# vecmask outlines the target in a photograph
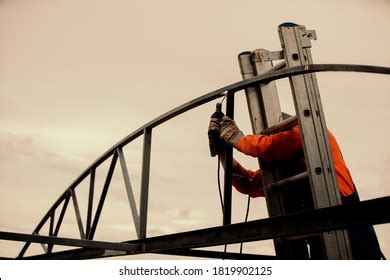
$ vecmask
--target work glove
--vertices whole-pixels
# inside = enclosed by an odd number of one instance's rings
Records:
[[[220,124],[220,138],[228,144],[234,147],[244,135],[242,131],[240,130],[232,119],[226,116],[225,116],[221,119]]]
[[[216,155],[221,153],[224,149],[224,145],[225,145],[220,138],[220,122],[223,116],[224,116],[223,112],[217,110],[217,111],[212,114],[209,125],[208,130],[208,134],[210,153],[212,157],[215,157]]]

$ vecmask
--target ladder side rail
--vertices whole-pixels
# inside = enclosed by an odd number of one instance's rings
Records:
[[[308,168],[309,179],[315,208],[320,208],[342,204],[341,201],[336,178],[327,135],[327,130],[324,118],[323,111],[319,97],[318,85],[314,79],[307,75],[290,77],[290,82],[296,113],[301,130],[302,142],[304,152]],[[279,33],[286,62],[287,67],[291,67],[305,65],[309,64],[309,54],[311,58],[307,36],[309,33],[304,27],[292,24],[279,25]],[[324,253],[326,259],[351,259],[348,239],[345,233],[341,231],[325,233],[322,234]]]
[[[252,128],[253,134],[259,134],[269,127],[273,126],[282,121],[282,114],[275,81],[265,84],[261,84],[257,87],[249,87],[245,91]],[[281,178],[292,175],[287,175],[286,168],[282,166],[273,164],[259,159],[259,166],[262,171],[262,180],[264,188],[266,202],[268,213],[270,217],[286,214],[285,208],[283,204],[283,193],[276,191],[271,187]],[[261,60],[264,56],[269,57],[269,51],[262,49],[251,52],[243,52],[238,57],[241,73],[244,80],[269,72],[273,69],[272,62]],[[276,253],[278,258],[286,259],[293,258],[294,253],[288,245],[286,238],[277,238],[273,240]]]

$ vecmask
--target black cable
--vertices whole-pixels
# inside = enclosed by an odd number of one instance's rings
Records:
[[[222,212],[223,215],[224,213],[224,207],[222,193],[220,179],[220,156],[218,153],[217,158],[218,161],[217,166],[217,175],[218,189],[219,193],[220,201]],[[225,259],[225,257],[227,249],[227,244],[224,245],[224,250],[223,259]],[[226,93],[223,98],[219,104],[223,104],[222,103],[226,97]]]
[[[218,188],[219,192],[220,200],[221,205],[222,213],[224,212],[224,208],[222,194],[220,180],[220,156],[218,153],[217,173]]]
[[[247,202],[247,206],[245,218],[245,222],[249,221],[248,220],[250,205],[250,201],[251,199],[250,194],[250,190],[249,190]],[[240,254],[242,254],[243,246],[243,242],[241,242],[240,247]]]
[[[222,213],[224,213],[224,208],[222,194],[220,179],[220,165],[221,167],[220,160],[220,155],[218,154],[217,173],[217,178],[219,194]],[[248,220],[250,208],[250,203],[251,199],[250,194],[250,190],[249,190],[247,202],[246,213],[245,218],[245,222],[249,221]],[[223,256],[225,256],[227,251],[227,244],[225,244],[224,247],[224,252]],[[240,254],[242,254],[243,246],[243,242],[241,242],[240,247]],[[237,177],[242,177],[238,175],[237,175]],[[251,187],[250,183],[249,186],[250,187]],[[225,257],[222,258],[225,259]]]
[[[222,194],[220,180],[220,156],[218,153],[217,175],[218,187],[220,199],[221,207],[222,211],[222,215],[224,212],[224,208]],[[227,249],[227,244],[225,244],[224,247],[223,259],[224,261],[225,257]]]
[[[220,156],[218,153],[217,175],[217,178],[219,194],[222,211],[222,213],[224,212],[224,208],[222,194],[220,180]],[[250,194],[250,190],[249,190],[247,202],[246,213],[245,218],[245,222],[249,221],[248,220],[250,208],[250,203],[251,199]],[[242,254],[243,246],[243,242],[241,242],[240,247],[240,254]],[[225,256],[227,249],[227,244],[225,244],[224,247],[224,255]],[[223,256],[223,258],[224,260],[225,258]]]

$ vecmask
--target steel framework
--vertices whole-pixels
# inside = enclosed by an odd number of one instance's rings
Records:
[[[345,71],[383,74],[390,75],[390,68],[364,65],[334,64],[313,64],[302,66],[292,67],[281,70],[274,69],[262,75],[235,83],[216,90],[192,100],[160,116],[141,127],[120,141],[107,151],[76,178],[52,206],[36,227],[32,234],[25,234],[0,231],[0,239],[26,242],[16,259],[87,259],[146,253],[155,253],[172,255],[195,256],[212,258],[253,259],[275,259],[275,256],[227,253],[196,249],[210,246],[269,239],[307,235],[322,232],[343,229],[349,225],[360,224],[378,224],[390,222],[390,196],[362,202],[356,205],[342,205],[329,207],[248,222],[230,225],[231,208],[228,194],[225,198],[224,225],[216,227],[154,237],[147,237],[148,197],[152,132],[154,128],[175,117],[204,104],[227,95],[228,99],[228,110],[233,110],[234,104],[234,95],[244,89],[284,78],[326,71]],[[93,240],[95,234],[118,159],[120,164],[129,200],[133,219],[137,234],[137,239],[121,242],[105,242]],[[130,182],[123,150],[126,145],[143,135],[143,145],[140,206],[137,207]],[[65,214],[69,207],[70,199],[76,214],[78,227],[80,232],[80,239],[65,238],[58,236]],[[83,225],[75,190],[84,180],[89,181],[89,196],[87,210],[86,225]],[[93,214],[95,183],[95,170],[106,161],[110,163],[101,194],[97,202],[96,210]],[[31,243],[38,243],[43,244],[44,253],[27,257],[25,254]],[[55,245],[75,246],[81,248],[56,252],[52,252]],[[231,187],[230,170],[225,170],[225,189]],[[40,235],[40,230],[47,225],[50,231],[48,236]]]

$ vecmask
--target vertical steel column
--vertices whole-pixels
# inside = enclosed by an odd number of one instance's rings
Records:
[[[148,204],[149,188],[150,166],[151,151],[152,129],[150,128],[145,128],[144,131],[143,155],[142,162],[141,188],[140,203],[140,216],[139,231],[139,235],[138,233],[139,238],[146,238],[147,228],[147,222]]]
[[[54,234],[55,215],[55,210],[57,209],[53,209],[51,212],[50,217],[49,234],[49,236],[53,236]],[[51,244],[47,244],[47,248],[46,246],[45,249],[44,249],[46,253],[52,252],[51,251],[52,249]]]
[[[90,171],[90,180],[89,191],[88,204],[87,215],[86,230],[86,234],[88,240],[88,238],[90,233],[91,227],[92,214],[93,206],[94,193],[95,177],[95,168],[92,168]]]
[[[326,124],[320,99],[318,88],[314,74],[290,77],[290,83],[298,120],[301,130],[303,148],[307,164],[314,205],[315,208],[319,208],[337,205],[341,203],[338,186],[328,139]],[[311,47],[310,39],[315,37],[315,33],[311,31],[307,31],[304,26],[300,26],[290,23],[279,25],[279,34],[287,67],[306,65],[312,62],[309,48]],[[330,233],[323,233],[322,236],[324,244],[325,258],[330,259],[347,259],[351,258],[348,238],[345,231],[339,231]]]
[[[233,147],[229,145],[226,145],[225,154],[225,162],[224,185],[224,192],[223,225],[231,224],[232,208],[232,174],[233,152]],[[228,92],[226,99],[226,115],[232,119],[234,119],[234,92]]]
[[[55,219],[55,210],[54,208],[51,212],[50,217],[49,233],[49,236],[53,236],[53,232]]]

